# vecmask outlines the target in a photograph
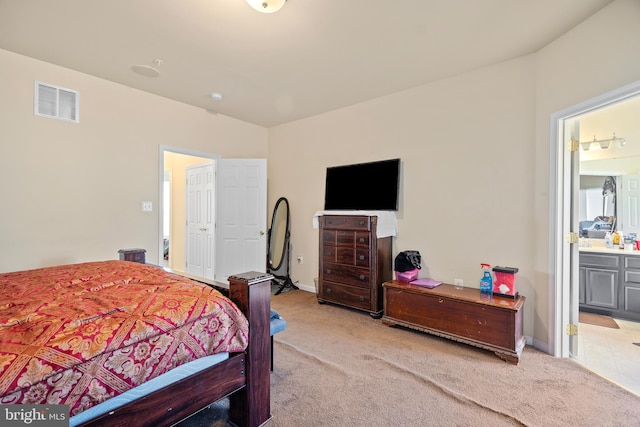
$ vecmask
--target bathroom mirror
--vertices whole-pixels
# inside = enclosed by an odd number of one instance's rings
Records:
[[[636,208],[640,195],[640,157],[629,150],[628,154],[613,156],[609,158],[593,158],[582,160],[584,152],[580,152],[580,212],[579,216],[581,237],[598,238],[604,238],[607,231],[622,231],[626,234],[631,233],[640,233],[640,210]],[[636,144],[633,139],[629,139],[624,149],[633,149]],[[593,157],[604,150],[590,150],[589,154]],[[607,177],[611,178],[607,184]]]
[[[583,237],[603,239],[607,232],[614,232],[617,228],[617,199],[616,201],[617,186],[616,182],[619,177],[609,176],[580,175],[580,201],[579,224],[579,236]]]

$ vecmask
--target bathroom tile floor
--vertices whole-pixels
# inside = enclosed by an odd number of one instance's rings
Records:
[[[582,323],[578,327],[578,355],[574,360],[592,371],[633,392],[640,395],[640,323],[621,319],[615,319],[621,329],[616,329]]]

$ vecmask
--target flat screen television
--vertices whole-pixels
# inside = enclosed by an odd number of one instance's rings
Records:
[[[398,202],[400,159],[385,160],[365,163],[328,167],[326,173],[324,210],[398,210]]]

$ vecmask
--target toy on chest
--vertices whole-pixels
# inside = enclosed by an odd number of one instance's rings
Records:
[[[518,295],[516,287],[516,273],[518,272],[518,268],[512,267],[503,267],[497,266],[492,269],[495,275],[495,279],[493,283],[493,294],[496,295],[514,298]]]

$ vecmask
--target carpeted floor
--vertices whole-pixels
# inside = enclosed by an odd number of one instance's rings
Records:
[[[509,365],[490,352],[422,333],[385,325],[366,314],[327,304],[318,304],[314,294],[296,290],[272,297],[272,305],[287,321],[287,330],[275,336],[275,371],[271,375],[271,408],[273,419],[269,426],[568,426],[625,426],[637,424],[640,417],[640,397],[621,388],[596,375],[569,359],[558,359],[529,347],[525,348],[519,366]],[[182,423],[181,427],[226,426],[223,407],[221,416],[206,412]]]

